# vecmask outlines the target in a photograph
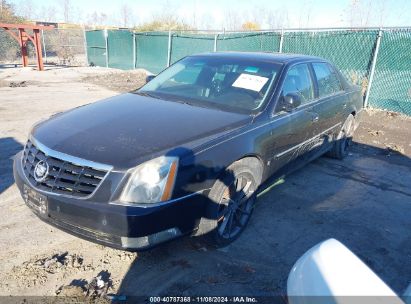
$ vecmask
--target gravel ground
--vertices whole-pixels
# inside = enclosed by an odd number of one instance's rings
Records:
[[[100,75],[90,75],[83,78],[83,81],[98,85],[117,92],[128,92],[136,89],[140,87],[145,83],[146,73],[144,70],[137,69],[132,71],[120,71],[116,70],[113,72],[104,73]]]
[[[369,109],[366,113],[363,118],[355,138],[357,142],[369,145],[383,149],[385,149],[389,152],[396,152],[411,157],[411,117],[399,113],[387,111]]]
[[[333,237],[343,242],[357,254],[397,292],[401,293],[411,281],[411,224],[408,217],[411,212],[411,118],[384,111],[368,110],[356,134],[352,153],[343,161],[321,158],[287,177],[282,183],[259,196],[257,207],[248,227],[241,237],[230,246],[217,250],[204,247],[194,239],[185,238],[139,254],[123,252],[84,241],[56,229],[38,220],[25,205],[13,182],[12,171],[12,158],[23,146],[32,124],[55,113],[134,89],[142,84],[145,77],[144,71],[127,72],[102,68],[49,68],[44,72],[34,71],[30,68],[0,68],[0,212],[3,216],[0,226],[0,295],[78,295],[90,285],[93,278],[100,275],[107,284],[107,292],[126,295],[267,295],[284,294],[286,278],[294,262],[307,250],[320,241]]]

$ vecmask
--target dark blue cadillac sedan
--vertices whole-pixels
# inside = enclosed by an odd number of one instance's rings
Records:
[[[257,192],[261,184],[276,173],[288,171],[323,154],[341,159],[345,156],[362,108],[362,96],[359,88],[348,83],[332,64],[321,58],[287,54],[225,52],[195,55],[184,58],[154,77],[138,90],[58,114],[34,126],[23,151],[18,154],[14,163],[14,177],[27,206],[44,221],[82,238],[106,245],[127,250],[142,250],[184,235],[199,235],[217,245],[224,245],[236,239],[245,228],[253,211]]]

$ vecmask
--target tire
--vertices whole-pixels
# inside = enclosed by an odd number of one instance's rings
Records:
[[[202,235],[205,242],[210,245],[218,247],[227,245],[237,239],[244,230],[249,221],[253,211],[256,199],[256,191],[261,182],[262,174],[262,166],[259,160],[255,158],[249,157],[235,162],[227,168],[220,178],[215,182],[208,195],[209,203],[206,212],[206,217],[201,220],[196,235]]]
[[[345,158],[348,154],[349,148],[352,142],[352,138],[356,127],[356,123],[355,118],[351,113],[347,118],[342,127],[335,141],[331,150],[327,154],[329,157],[341,160]]]

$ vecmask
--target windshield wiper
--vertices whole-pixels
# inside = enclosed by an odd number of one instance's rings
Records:
[[[188,102],[184,100],[174,99],[172,98],[168,100],[179,103],[188,105],[193,106],[197,106],[196,104]]]
[[[154,98],[159,99],[164,99],[162,98],[161,98],[157,96],[156,96],[153,94],[146,92],[139,91],[135,91],[134,93],[142,96]]]

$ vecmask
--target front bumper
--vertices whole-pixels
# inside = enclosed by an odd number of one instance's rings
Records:
[[[197,228],[199,220],[204,212],[206,200],[203,195],[196,193],[183,198],[170,201],[157,206],[147,207],[115,205],[107,202],[95,202],[92,197],[87,200],[44,193],[47,199],[47,212],[43,215],[30,205],[26,203],[30,208],[40,219],[69,233],[84,239],[97,243],[120,249],[132,251],[147,249],[161,243],[190,233]],[[28,187],[37,192],[41,193],[29,183],[23,171],[21,160],[21,152],[15,156],[13,170],[16,184],[23,197],[24,187]]]

